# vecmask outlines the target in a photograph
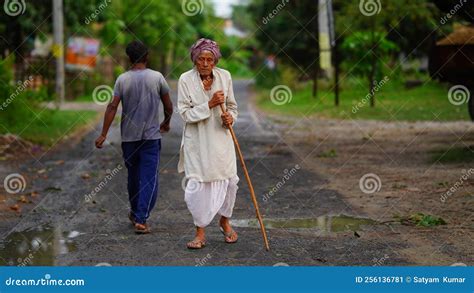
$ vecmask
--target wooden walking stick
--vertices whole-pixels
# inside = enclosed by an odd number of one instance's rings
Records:
[[[249,188],[251,196],[252,201],[254,205],[256,212],[256,216],[258,220],[261,230],[262,235],[264,240],[264,244],[267,251],[270,250],[267,236],[262,217],[259,210],[258,204],[250,177],[248,173],[240,147],[232,126],[233,125],[229,125],[229,129],[240,160]],[[223,104],[220,104],[220,107],[223,113],[227,112]]]

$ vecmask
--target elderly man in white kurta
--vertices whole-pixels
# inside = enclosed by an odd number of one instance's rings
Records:
[[[184,171],[188,182],[185,189],[185,200],[188,208],[192,215],[196,229],[196,237],[186,245],[191,249],[199,249],[206,246],[205,229],[218,213],[221,217],[219,223],[226,243],[235,243],[238,238],[237,234],[230,225],[229,220],[232,214],[238,187],[238,182],[235,151],[232,138],[228,128],[237,118],[237,104],[233,92],[231,76],[228,71],[215,67],[221,57],[218,45],[214,41],[207,39],[200,39],[191,48],[191,59],[196,66],[191,70],[182,74],[178,83],[178,110],[185,123],[184,126],[178,168],[179,173]],[[219,106],[223,103],[226,110],[224,114]]]

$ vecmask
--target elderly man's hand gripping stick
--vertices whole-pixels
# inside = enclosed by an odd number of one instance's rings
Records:
[[[221,89],[220,91],[216,91],[213,95],[213,97],[209,100],[208,104],[210,109],[211,109],[220,105],[224,103],[225,102],[225,98],[224,93]]]

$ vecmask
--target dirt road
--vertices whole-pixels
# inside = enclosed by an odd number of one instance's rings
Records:
[[[254,212],[243,175],[239,172],[241,179],[234,215],[234,223],[240,235],[239,243],[232,245],[225,244],[214,220],[208,230],[208,247],[198,251],[187,250],[185,245],[193,236],[192,220],[184,202],[183,175],[176,171],[182,124],[179,116],[175,114],[172,123],[172,131],[163,137],[160,172],[160,193],[157,205],[149,220],[154,233],[147,235],[135,235],[127,217],[128,207],[126,185],[126,172],[121,155],[118,123],[114,125],[107,145],[102,151],[92,147],[99,125],[80,141],[19,163],[4,164],[0,171],[2,177],[19,172],[25,179],[26,189],[18,194],[3,193],[0,260],[3,264],[16,265],[223,265],[447,265],[457,262],[473,265],[472,234],[472,179],[468,182],[469,192],[452,198],[442,207],[436,193],[430,204],[430,192],[425,187],[449,176],[451,184],[460,176],[461,167],[450,169],[436,168],[424,173],[420,172],[422,157],[417,146],[408,144],[409,152],[402,153],[403,161],[397,165],[385,158],[386,147],[394,143],[393,133],[383,136],[377,132],[374,141],[383,141],[380,151],[373,145],[369,152],[363,137],[358,137],[357,124],[340,130],[329,122],[299,121],[264,115],[253,110],[249,81],[236,81],[234,85],[240,113],[235,129],[242,147],[267,225],[272,251],[264,250],[259,230],[255,227]],[[379,222],[392,220],[395,211],[404,214],[414,211],[431,211],[446,218],[448,225],[426,228]],[[370,171],[381,177],[382,187],[377,193],[365,194],[359,187],[359,178]],[[18,203],[21,212],[12,211],[8,207]],[[393,183],[399,183],[401,187],[391,189]],[[430,136],[434,140],[447,138]],[[439,209],[431,210],[437,203]]]

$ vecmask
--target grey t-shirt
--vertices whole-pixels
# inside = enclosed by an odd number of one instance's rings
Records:
[[[114,96],[118,96],[121,100],[122,104],[121,135],[123,142],[129,142],[134,141],[160,139],[161,137],[160,131],[159,108],[161,97],[169,92],[169,87],[164,77],[160,72],[148,69],[142,70],[130,70],[122,74],[117,78],[114,89]]]

